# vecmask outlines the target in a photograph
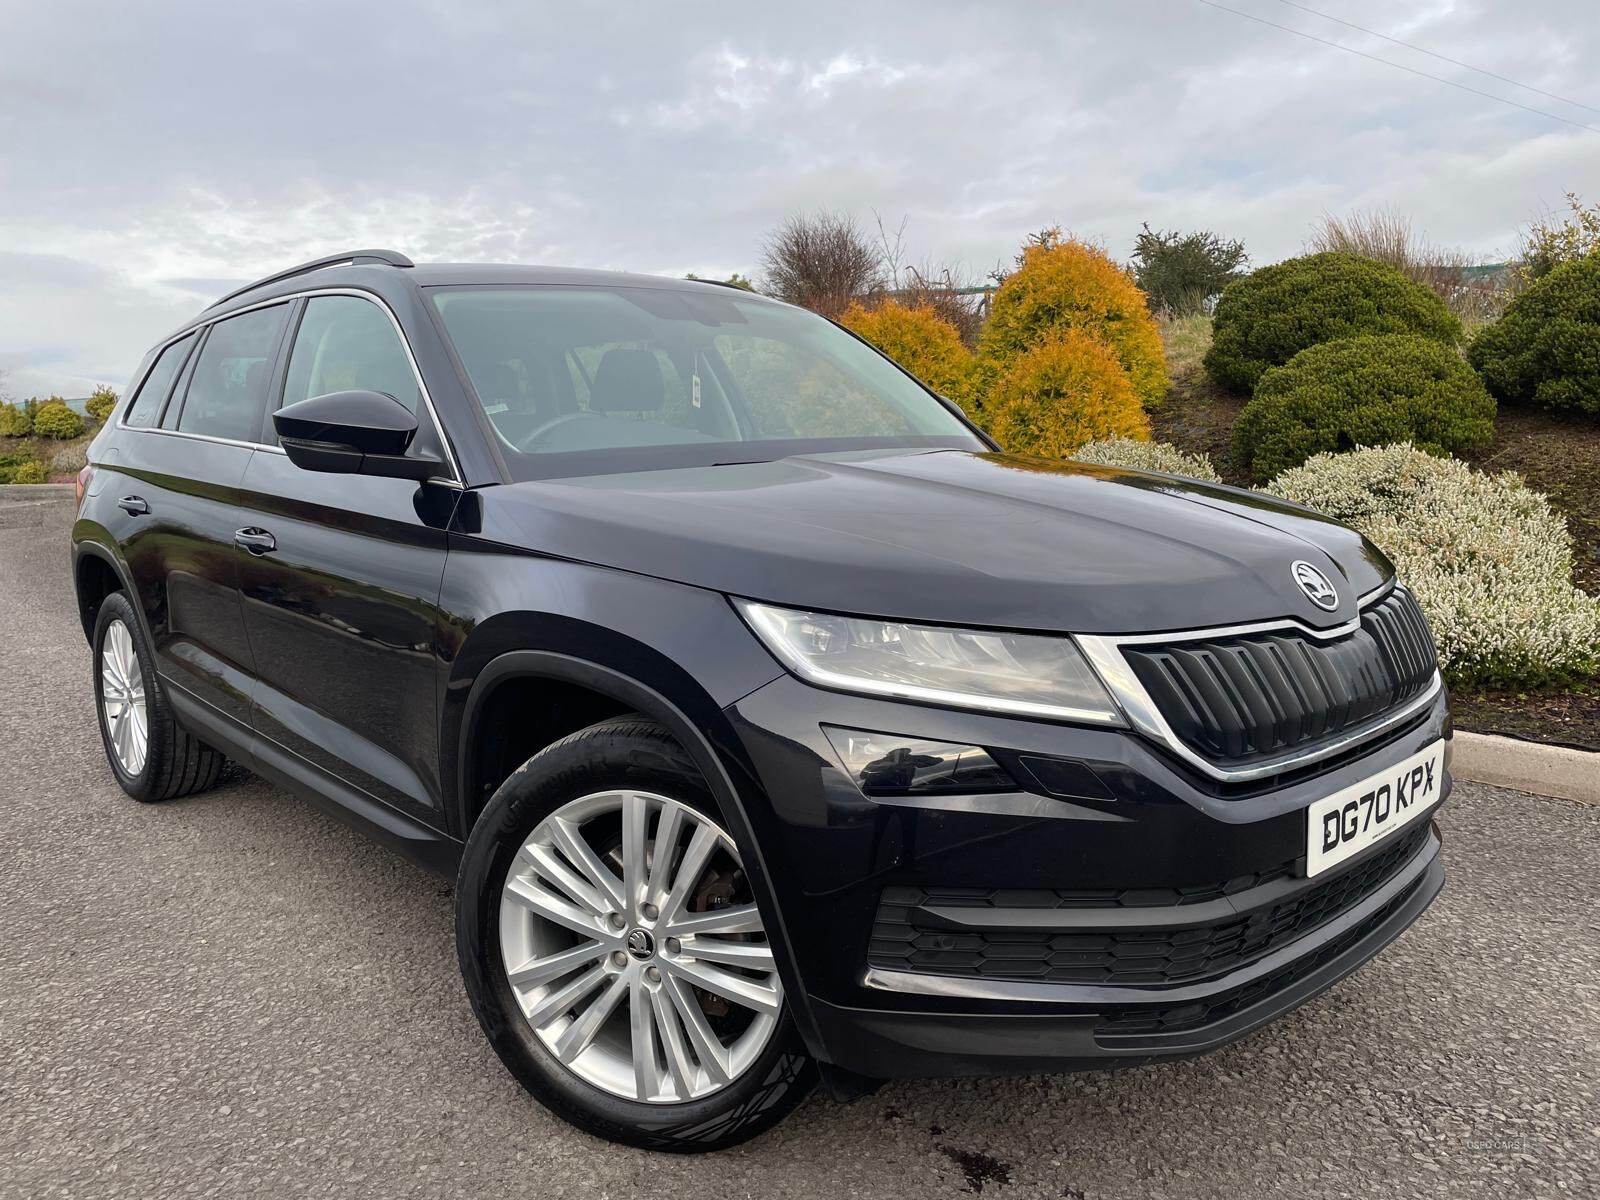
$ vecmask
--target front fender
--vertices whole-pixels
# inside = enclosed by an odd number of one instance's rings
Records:
[[[460,637],[450,648],[441,733],[442,777],[450,789],[459,836],[467,835],[468,767],[463,748],[472,744],[481,705],[499,683],[519,676],[579,685],[609,697],[664,726],[683,745],[701,771],[741,852],[802,1035],[813,1048],[820,1044],[801,977],[750,806],[769,803],[750,760],[723,708],[783,674],[721,595],[696,588],[580,564],[516,554],[469,552],[451,555],[443,596],[447,622]],[[469,618],[457,607],[507,593],[549,604],[546,608],[517,607]]]

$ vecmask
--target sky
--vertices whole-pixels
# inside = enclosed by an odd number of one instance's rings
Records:
[[[829,209],[900,229],[907,261],[953,264],[978,277],[1012,255],[1026,233],[1057,224],[1126,258],[1142,223],[1242,238],[1257,265],[1298,253],[1320,214],[1392,206],[1432,240],[1496,259],[1513,251],[1519,228],[1575,191],[1600,201],[1600,134],[1401,70],[1422,71],[1600,131],[1600,7],[1587,0],[1216,0],[1096,0],[881,3],[444,3],[439,0],[116,3],[0,1],[0,385],[14,397],[123,387],[147,347],[235,284],[341,248],[391,246],[420,261],[516,261],[681,274],[757,273],[763,237],[789,212]],[[1528,85],[1522,88],[1356,31],[1331,16]],[[1399,64],[1391,66],[1239,16],[1244,13]]]

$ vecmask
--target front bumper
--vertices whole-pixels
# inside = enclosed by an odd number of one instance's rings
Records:
[[[1435,828],[1411,831],[1402,857],[1387,839],[1315,880],[1304,879],[1305,805],[1451,734],[1444,696],[1378,743],[1296,775],[1235,786],[1209,781],[1135,734],[1002,718],[824,692],[784,676],[727,709],[750,773],[740,788],[794,961],[790,992],[812,1052],[824,1062],[876,1078],[1077,1070],[1199,1054],[1238,1037],[1312,997],[1372,957],[1414,921],[1443,887]],[[1226,955],[1164,975],[1106,971],[1103,980],[1064,982],[1051,970],[1012,971],[992,959],[941,972],[936,952],[906,969],[883,955],[883,902],[919,888],[946,895],[993,889],[995,900],[1054,891],[1065,912],[1012,920],[1099,924],[1095,915],[1071,909],[1072,897],[1111,890],[1185,896],[1185,905],[1210,882],[1255,877],[1270,881],[1209,904],[1269,924],[1298,896],[1357,872],[1383,870],[1359,895],[1231,960]],[[824,724],[984,746],[1010,762],[1028,756],[1081,763],[1102,786],[1098,795],[1050,795],[1041,788],[994,795],[868,798],[845,775],[820,729]],[[1207,906],[1148,905],[1103,922],[1182,927],[1204,922]],[[1113,939],[1104,954],[1130,953]]]

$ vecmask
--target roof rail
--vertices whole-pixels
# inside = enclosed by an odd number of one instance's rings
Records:
[[[303,274],[337,265],[382,264],[400,268],[410,268],[415,265],[410,258],[395,251],[382,249],[361,249],[332,255],[309,261],[254,281],[230,292],[208,306],[205,311],[210,311],[232,299],[258,288]]]

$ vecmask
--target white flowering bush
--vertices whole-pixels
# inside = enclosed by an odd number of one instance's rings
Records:
[[[1600,670],[1600,601],[1572,585],[1572,541],[1563,519],[1543,494],[1528,488],[1516,473],[1483,474],[1453,459],[1435,457],[1405,443],[1344,453],[1322,453],[1277,476],[1265,490],[1316,509],[1360,530],[1390,556],[1401,578],[1416,595],[1432,627],[1445,673],[1454,682],[1535,684],[1562,681]]]
[[[1208,458],[1202,454],[1192,454],[1166,443],[1136,440],[1128,437],[1113,437],[1091,441],[1073,451],[1070,457],[1080,462],[1181,475],[1212,481],[1220,481],[1220,477]]]

